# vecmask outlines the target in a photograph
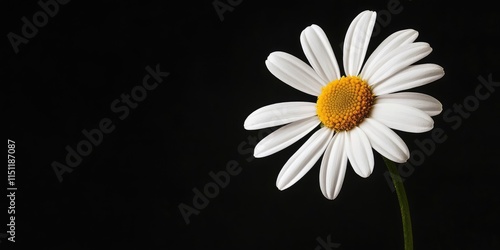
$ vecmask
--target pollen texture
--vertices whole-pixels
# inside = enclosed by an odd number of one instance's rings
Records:
[[[318,97],[317,104],[317,114],[323,125],[336,131],[346,131],[353,128],[362,122],[364,118],[368,116],[374,101],[374,97],[370,88],[367,83],[357,76],[344,76],[331,82],[323,88],[321,93]]]

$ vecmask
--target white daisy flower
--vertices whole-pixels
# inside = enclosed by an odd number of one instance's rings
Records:
[[[347,30],[343,50],[343,65],[345,74],[342,75],[334,53],[327,37],[322,29],[316,25],[309,26],[301,33],[300,40],[304,53],[311,66],[286,52],[274,52],[270,54],[265,63],[270,72],[279,79],[294,88],[318,98],[316,103],[308,102],[286,102],[269,105],[256,110],[248,116],[244,123],[245,130],[253,130],[284,125],[260,141],[253,150],[256,158],[268,156],[287,147],[300,139],[316,128],[320,127],[287,161],[278,176],[276,184],[279,190],[283,190],[291,186],[304,176],[323,154],[319,178],[320,188],[324,196],[329,199],[335,199],[341,189],[348,161],[356,173],[363,178],[370,176],[374,166],[373,149],[391,161],[402,163],[409,159],[409,150],[406,144],[392,129],[408,132],[418,133],[432,130],[434,122],[431,117],[442,112],[442,105],[437,99],[425,94],[401,91],[427,84],[441,78],[444,74],[443,68],[438,65],[429,63],[412,65],[432,52],[430,45],[423,42],[414,42],[418,35],[417,31],[410,29],[395,32],[381,43],[363,64],[376,18],[376,11],[364,11],[354,19]]]

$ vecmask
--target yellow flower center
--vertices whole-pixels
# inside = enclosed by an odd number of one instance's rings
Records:
[[[346,131],[353,128],[362,122],[364,118],[368,116],[370,110],[374,102],[374,96],[368,84],[360,78],[356,76],[342,76],[341,78],[331,82],[323,88],[321,93],[318,97],[317,104],[317,114],[323,125],[336,131]]]

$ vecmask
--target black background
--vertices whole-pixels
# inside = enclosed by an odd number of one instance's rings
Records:
[[[318,184],[319,163],[295,185],[282,192],[275,187],[275,180],[283,164],[305,140],[269,157],[258,159],[251,158],[252,145],[270,130],[245,131],[242,122],[255,109],[271,103],[296,100],[315,101],[312,97],[291,88],[270,74],[263,63],[270,52],[281,50],[305,60],[299,41],[300,32],[310,24],[319,24],[328,36],[338,59],[343,55],[340,46],[350,22],[360,12],[366,9],[382,12],[390,1],[243,1],[219,17],[211,1],[73,1],[61,7],[27,44],[20,44],[16,54],[7,37],[10,31],[21,36],[22,17],[32,18],[42,8],[34,1],[3,1],[1,5],[2,40],[1,77],[7,89],[4,119],[6,138],[16,141],[16,244],[1,238],[0,249],[85,249],[118,248],[151,249],[317,249],[320,239],[340,244],[339,249],[402,249],[403,241],[398,202],[384,175],[386,169],[379,154],[375,152],[375,170],[369,178],[361,178],[349,167],[340,196],[332,202],[323,197]],[[499,87],[484,100],[474,103],[478,77],[500,82],[499,61],[500,20],[495,5],[479,1],[453,2],[400,0],[401,12],[390,17],[370,43],[369,54],[387,35],[410,27],[419,31],[418,41],[430,42],[434,52],[419,62],[433,62],[444,67],[446,74],[442,79],[414,90],[432,95],[443,103],[443,113],[434,117],[435,127],[443,130],[446,137],[411,173],[405,182],[412,214],[415,249],[500,249],[498,178],[500,174],[498,156]],[[74,147],[85,138],[81,131],[98,128],[100,120],[109,118],[115,127],[88,156],[59,182],[51,165],[54,161],[65,163],[66,146]],[[190,216],[187,225],[178,207],[181,203],[193,206],[194,189],[202,190],[212,179],[208,173],[224,171],[228,162],[237,163],[240,169],[199,214]],[[157,67],[169,75],[121,120],[109,105],[142,83],[147,67]],[[432,138],[431,132],[416,134],[398,132],[412,152],[419,149],[414,141]],[[453,108],[468,101],[467,118],[462,118]],[[8,223],[7,203],[2,203],[2,225]],[[448,120],[442,115],[449,111]]]

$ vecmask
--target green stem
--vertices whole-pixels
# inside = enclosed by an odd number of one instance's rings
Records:
[[[411,220],[408,202],[405,190],[403,183],[399,174],[395,163],[389,160],[384,157],[385,164],[389,170],[397,195],[399,203],[401,213],[403,229],[405,250],[413,250],[413,240],[412,231]]]

